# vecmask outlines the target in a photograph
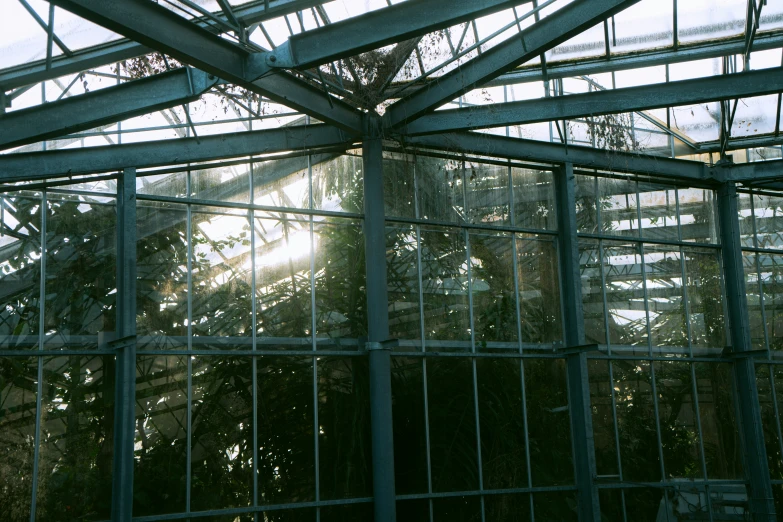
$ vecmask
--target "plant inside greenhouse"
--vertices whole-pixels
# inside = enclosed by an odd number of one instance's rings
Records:
[[[5,0],[0,18],[0,521],[417,522],[667,522],[783,519],[783,1],[758,0]]]

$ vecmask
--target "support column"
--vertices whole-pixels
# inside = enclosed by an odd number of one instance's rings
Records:
[[[389,338],[384,201],[382,151],[382,141],[374,121],[370,120],[371,128],[363,140],[363,168],[365,220],[364,225],[367,291],[368,342],[367,347],[369,360],[374,510],[374,522],[396,522],[396,504],[393,439],[390,349],[384,343]]]
[[[726,182],[720,186],[718,193],[720,232],[722,247],[723,273],[725,281],[731,349],[735,357],[734,368],[734,377],[739,413],[739,422],[749,488],[750,508],[754,521],[772,522],[776,519],[761,417],[754,362],[751,355],[752,347],[749,326],[749,319],[738,216],[738,198],[735,182]]]
[[[601,520],[598,492],[595,482],[596,468],[587,360],[585,351],[570,351],[566,358],[569,408],[571,421],[572,447],[575,469],[575,479],[578,490],[578,509],[580,522],[597,522]],[[566,163],[562,168],[554,170],[555,178],[558,220],[559,258],[563,301],[566,350],[585,345],[584,315],[582,302],[576,218],[575,179],[572,164]]]
[[[117,288],[116,317],[117,339],[109,344],[116,349],[115,413],[114,426],[114,451],[112,501],[112,521],[117,522],[130,522],[132,517],[135,420],[136,336],[136,171],[134,167],[124,170],[118,181],[117,210]]]

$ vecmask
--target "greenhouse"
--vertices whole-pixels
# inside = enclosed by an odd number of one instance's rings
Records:
[[[411,522],[646,522],[783,521],[783,0],[4,0],[0,20],[0,521]]]

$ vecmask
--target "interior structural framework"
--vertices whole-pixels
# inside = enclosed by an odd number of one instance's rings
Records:
[[[773,0],[6,0],[0,15],[0,520],[7,522],[91,521],[374,522],[661,522],[743,520],[771,522],[783,518],[783,189],[783,1]]]

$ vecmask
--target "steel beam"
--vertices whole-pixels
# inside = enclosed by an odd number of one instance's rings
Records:
[[[567,354],[566,362],[572,446],[577,490],[579,522],[601,522],[601,515],[597,486],[593,480],[597,474],[586,351]],[[558,224],[559,256],[562,290],[563,313],[565,329],[565,348],[573,348],[585,345],[585,330],[577,233],[574,164],[566,163],[555,171],[555,182]]]
[[[267,64],[272,67],[287,68],[308,68],[355,55],[393,43],[406,40],[512,7],[527,0],[409,0],[388,7],[292,36],[282,45],[266,56]]]
[[[135,168],[128,168],[123,171],[118,184],[117,209],[117,301],[116,312],[117,338],[113,343],[117,351],[115,371],[116,378],[115,382],[114,453],[112,492],[112,520],[119,522],[130,522],[132,518],[135,425],[136,333],[136,173]]]
[[[783,90],[783,67],[763,70],[667,83],[547,98],[438,111],[424,116],[400,129],[404,133],[411,135],[526,124],[539,122],[565,120],[596,115],[637,111],[777,93]]]
[[[0,149],[45,140],[112,123],[136,116],[194,101],[218,82],[218,78],[192,68],[181,68],[173,71],[121,84],[116,86],[5,114],[0,116]]]
[[[123,39],[75,51],[71,57],[66,56],[54,57],[49,69],[45,59],[5,69],[0,72],[0,89],[8,90],[66,75],[78,73],[89,69],[114,63],[153,52],[150,48],[133,41]],[[234,7],[234,13],[244,25],[250,25],[322,4],[322,0],[268,0],[268,6],[262,1]],[[212,32],[216,32],[214,24],[209,24],[201,19],[194,19],[194,23]]]
[[[773,160],[771,161],[766,161],[733,165],[726,170],[727,179],[732,181],[741,182],[783,180],[783,160]]]
[[[672,159],[625,152],[609,151],[580,146],[568,146],[540,141],[505,137],[472,132],[413,137],[404,142],[409,145],[453,152],[456,151],[518,160],[560,164],[568,162],[584,168],[594,168],[609,171],[634,173],[685,181],[697,185],[704,185],[714,182],[712,171],[702,162]]]
[[[391,372],[391,354],[389,346],[381,344],[389,340],[389,330],[386,261],[386,239],[384,207],[383,153],[379,122],[370,121],[373,127],[363,141],[364,199],[365,213],[364,228],[367,283],[368,352],[369,362],[374,506],[374,521],[379,522],[396,522],[396,509],[392,409]]]
[[[742,247],[738,216],[738,196],[734,182],[726,182],[719,187],[718,198],[722,256],[731,344],[731,350],[736,356],[733,368],[739,415],[738,419],[745,458],[750,501],[749,510],[754,521],[773,522],[776,518],[761,416],[754,361],[747,352],[752,352],[747,297],[742,255]]]
[[[577,0],[522,31],[519,35],[511,37],[428,85],[427,90],[422,90],[404,98],[393,104],[387,109],[385,116],[387,126],[394,127],[417,118],[470,90],[491,80],[525,62],[532,59],[610,16],[638,2],[640,0]]]
[[[319,89],[282,71],[264,78],[258,78],[264,68],[258,65],[263,59],[259,53],[252,53],[218,36],[175,14],[171,11],[148,0],[125,0],[121,2],[106,2],[102,0],[49,0],[57,5],[93,22],[226,80],[235,83],[294,109],[308,114],[320,120],[350,130],[361,130],[362,114],[344,102],[328,95]]]
[[[141,168],[188,163],[281,152],[345,146],[354,140],[338,129],[327,125],[320,124],[305,126],[293,127],[192,138],[175,139],[150,142],[31,153],[0,155],[0,182],[27,180],[40,180],[55,177],[116,171],[131,165]]]

